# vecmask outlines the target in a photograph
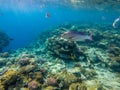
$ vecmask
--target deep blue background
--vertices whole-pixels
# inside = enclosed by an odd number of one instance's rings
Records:
[[[20,0],[16,0],[16,2],[13,1],[15,0],[1,0],[0,3],[0,13],[2,13],[4,14],[0,16],[0,29],[4,30],[10,37],[14,39],[11,43],[8,48],[11,49],[15,49],[26,46],[33,41],[38,34],[42,31],[57,26],[57,25],[69,22],[70,23],[78,22],[83,23],[81,22],[89,23],[93,22],[94,23],[104,23],[108,22],[112,24],[113,20],[119,16],[119,14],[111,10],[111,12],[105,11],[90,10],[86,9],[81,9],[70,7],[59,5],[54,5],[57,3],[47,3],[39,2],[39,4],[26,2],[17,2]],[[46,11],[50,13],[50,18],[45,18]]]

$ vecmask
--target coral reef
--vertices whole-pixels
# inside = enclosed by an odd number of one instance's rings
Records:
[[[109,64],[109,66],[115,71],[120,72],[120,68],[119,70],[120,64],[120,48],[115,45],[110,45],[108,49],[108,54],[110,58],[111,63],[110,61]]]
[[[55,90],[55,88],[51,86],[49,86],[43,89],[44,90]]]
[[[4,86],[2,86],[3,88],[3,90],[6,90],[8,87],[9,86],[12,84],[16,83],[18,78],[16,71],[12,70],[9,70],[3,74],[4,75],[0,77],[0,81],[1,83],[0,84]]]
[[[34,81],[32,81],[28,83],[28,86],[29,90],[38,90],[38,82]]]
[[[0,53],[0,57],[7,58],[5,57],[9,57],[9,52],[2,52],[4,53]]]
[[[8,61],[4,58],[0,58],[0,67],[5,66],[7,62]]]
[[[29,46],[25,48],[23,48],[10,52],[4,52],[0,53],[0,90],[119,90],[120,88],[120,54],[120,36],[118,31],[112,31],[112,28],[110,27],[107,28],[105,25],[101,26],[102,25],[86,25],[88,24],[75,25],[66,23],[56,28],[51,30],[45,31],[38,36],[38,39]],[[93,36],[93,41],[89,42],[90,41],[80,42],[81,41],[76,42],[68,40],[61,38],[61,34],[69,30],[77,30],[86,33],[92,32]]]
[[[57,80],[55,78],[51,77],[46,79],[48,80],[46,81],[47,85],[54,86],[58,85],[57,84]]]
[[[9,70],[6,68],[2,68],[0,74],[1,75],[2,75]]]
[[[59,57],[66,60],[78,60],[80,56],[84,56],[85,58],[85,56],[82,50],[80,50],[80,49],[76,44],[76,43],[72,41],[68,41],[62,38],[53,36],[54,37],[52,37],[48,39],[47,38],[46,44],[47,48],[46,49],[52,52],[50,53],[55,56]]]
[[[79,90],[79,89],[83,90],[87,90],[87,87],[83,85],[80,83],[73,83],[69,86],[69,90]]]
[[[32,71],[34,71],[35,68],[37,68],[33,65],[29,65],[21,67],[20,72],[23,73],[28,73]]]
[[[77,77],[73,74],[69,72],[65,71],[61,72],[56,75],[56,77],[59,81],[59,85],[61,88],[65,88],[69,87],[70,84],[76,82],[77,82]]]
[[[110,56],[112,60],[117,60],[115,61],[120,62],[120,48],[115,46],[110,46],[108,51],[109,55]]]

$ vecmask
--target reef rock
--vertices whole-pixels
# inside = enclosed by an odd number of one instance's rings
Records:
[[[73,83],[69,86],[69,90],[99,90],[99,84],[96,83],[98,82],[96,82],[92,80],[93,81],[85,81],[81,83],[76,82],[78,83]]]
[[[28,66],[24,66],[20,68],[19,72],[22,73],[28,73],[34,70],[35,70],[36,67],[33,65],[26,65]]]
[[[87,87],[81,83],[73,83],[69,86],[69,90],[87,90]]]
[[[65,87],[66,88],[67,87],[72,83],[77,81],[77,77],[73,74],[67,71],[63,71],[61,72],[56,74],[55,76],[56,78],[59,82],[59,87]]]
[[[55,90],[53,86],[49,86],[43,89],[44,90]]]
[[[7,61],[5,58],[0,58],[0,67],[2,67],[6,65]]]
[[[0,53],[0,57],[6,58],[9,57],[9,52],[3,52],[5,53]]]
[[[34,63],[35,60],[33,55],[27,54],[24,54],[20,55],[20,57],[18,59],[20,65],[23,66]]]
[[[38,86],[39,88],[38,83],[37,81],[32,81],[28,83],[28,86],[29,90],[38,90]]]
[[[46,43],[47,49],[46,47],[47,51],[50,51],[53,56],[56,56],[62,59],[67,60],[79,60],[77,59],[81,56],[85,56],[82,50],[79,49],[77,45],[74,41],[66,40],[62,38],[55,36],[52,37],[48,39],[47,39]]]
[[[53,86],[56,86],[57,84],[57,79],[56,79],[52,77],[49,78],[48,77],[46,81],[47,85]]]

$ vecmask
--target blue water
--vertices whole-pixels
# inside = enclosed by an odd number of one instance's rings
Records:
[[[10,49],[15,49],[24,47],[30,44],[37,36],[40,32],[45,30],[50,29],[58,25],[66,23],[105,23],[111,23],[111,26],[115,18],[116,18],[120,15],[119,14],[118,12],[110,11],[100,11],[93,9],[90,10],[86,9],[74,8],[69,6],[59,5],[57,1],[58,0],[52,0],[55,2],[51,3],[39,2],[40,3],[31,2],[34,0],[0,0],[0,13],[4,13],[2,14],[4,15],[0,16],[0,29],[4,30],[9,36],[10,37],[14,39],[7,48]],[[48,12],[50,13],[50,17],[48,18],[45,17],[46,12]]]

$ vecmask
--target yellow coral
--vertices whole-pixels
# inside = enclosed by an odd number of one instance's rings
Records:
[[[9,70],[3,74],[0,78],[0,90],[5,90],[5,84],[7,84],[11,82],[12,82],[12,78],[14,81],[13,76],[17,75],[16,74],[16,71],[12,70]]]
[[[22,88],[19,90],[30,90],[27,88]]]
[[[3,85],[9,84],[15,81],[16,81],[17,77],[17,72],[14,70],[7,70],[9,71],[5,72],[0,80]]]
[[[9,70],[3,74],[3,77],[9,78],[11,78],[9,77],[13,75],[17,73],[13,70]]]
[[[82,83],[73,83],[69,86],[69,90],[88,90],[87,86]]]
[[[55,90],[54,87],[50,86],[49,86],[44,89],[42,90]]]
[[[5,90],[5,87],[3,85],[0,85],[0,90]],[[1,81],[0,83],[1,84]]]
[[[63,71],[61,72],[56,74],[55,77],[55,78],[64,80],[64,82],[60,84],[62,84],[63,85],[64,83],[65,87],[69,86],[70,83],[75,82],[77,81],[77,77],[73,74],[69,72],[65,71]]]

